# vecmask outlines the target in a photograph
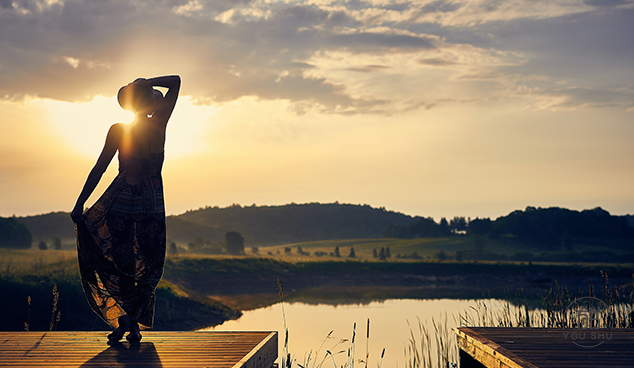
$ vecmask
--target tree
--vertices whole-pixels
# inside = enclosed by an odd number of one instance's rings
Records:
[[[378,256],[376,248],[374,249],[373,250],[373,258],[378,258]]]
[[[230,231],[225,234],[226,252],[232,255],[244,255],[244,240],[240,233],[235,231]]]
[[[391,258],[391,253],[389,247],[386,247],[386,251],[385,254],[386,258]]]
[[[32,236],[26,225],[20,223],[14,218],[0,218],[0,247],[7,248],[26,249],[31,247]]]
[[[57,250],[61,250],[62,246],[62,245],[61,241],[59,237],[54,237],[52,238],[53,244],[53,248]]]
[[[467,231],[469,235],[483,235],[488,234],[492,227],[492,222],[489,218],[485,218],[481,219],[477,218],[469,222],[468,226]]]
[[[259,255],[259,248],[257,247],[251,247],[251,250],[252,254],[257,255]]]
[[[336,245],[334,253],[335,257],[341,257],[339,247],[337,246]]]
[[[40,241],[38,244],[38,248],[41,250],[47,250],[47,245],[45,241]]]
[[[176,245],[174,241],[170,241],[169,244],[167,251],[167,253],[172,255],[176,255],[178,254],[178,250]]]
[[[379,254],[379,259],[383,261],[387,260],[386,259],[386,253],[384,248],[382,247]]]
[[[447,259],[447,256],[445,252],[441,250],[441,251],[436,254],[437,258],[441,261],[443,261]]]
[[[348,256],[350,258],[355,258],[356,256],[355,252],[353,247],[351,247],[350,252]]]
[[[450,222],[450,225],[449,225],[452,231],[457,233],[461,233],[467,230],[467,222],[465,218],[466,217],[459,217],[455,216]]]
[[[447,235],[451,234],[451,230],[447,221],[445,217],[441,218],[440,222],[438,226],[439,228],[439,232],[441,236]]]
[[[194,252],[199,250],[203,248],[205,245],[205,240],[202,239],[202,237],[196,237],[193,241],[193,242],[188,243],[188,248],[190,252]]]

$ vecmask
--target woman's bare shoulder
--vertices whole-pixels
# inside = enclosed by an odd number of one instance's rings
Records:
[[[122,123],[115,123],[110,127],[108,132],[107,135],[107,140],[118,141],[123,137],[125,130],[126,125]]]
[[[112,131],[123,131],[125,124],[123,123],[120,122],[112,124],[109,130]]]

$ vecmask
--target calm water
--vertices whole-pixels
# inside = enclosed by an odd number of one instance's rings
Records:
[[[328,348],[333,354],[338,367],[347,361],[347,350],[351,345],[354,324],[356,321],[356,336],[354,349],[355,359],[365,359],[367,342],[369,352],[368,367],[377,367],[380,360],[382,349],[386,348],[382,367],[405,367],[407,360],[404,350],[409,344],[411,325],[417,340],[420,335],[418,319],[425,323],[433,330],[431,323],[432,318],[444,327],[453,328],[457,326],[458,314],[468,311],[478,303],[485,302],[493,308],[501,308],[501,303],[496,300],[455,300],[449,299],[427,300],[391,299],[386,301],[347,305],[309,304],[297,302],[283,304],[284,312],[280,303],[267,307],[245,312],[240,319],[226,322],[209,330],[245,331],[250,330],[275,330],[279,332],[280,358],[284,353],[284,314],[289,333],[288,349],[298,363],[304,365],[310,351],[313,351],[311,361],[321,362]],[[334,367],[332,359],[329,355],[323,367]],[[366,338],[368,317],[370,321],[370,339]],[[341,339],[349,339],[346,343],[337,344]],[[451,334],[453,346],[455,346],[455,336]],[[321,352],[315,354],[322,344]],[[332,334],[326,339],[332,329]],[[346,351],[336,355],[341,350]]]

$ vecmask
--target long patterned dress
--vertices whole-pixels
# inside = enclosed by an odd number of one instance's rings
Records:
[[[107,323],[114,328],[118,328],[118,317],[127,314],[139,323],[142,330],[152,328],[154,319],[155,289],[161,278],[165,261],[166,241],[165,212],[161,171],[165,155],[161,153],[151,153],[144,159],[126,158],[119,154],[119,174],[95,204],[83,214],[83,222],[77,223],[77,242],[79,266],[84,290],[91,308]],[[127,170],[138,170],[140,181],[136,184],[129,184],[126,180]]]

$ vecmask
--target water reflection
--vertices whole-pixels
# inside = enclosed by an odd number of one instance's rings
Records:
[[[328,304],[333,306],[342,305],[368,305],[372,303],[380,303],[386,300],[408,299],[417,300],[428,299],[460,299],[464,300],[479,299],[486,299],[483,295],[482,290],[469,289],[458,285],[452,287],[432,285],[426,285],[417,287],[407,286],[355,286],[335,287],[329,286],[293,289],[283,289],[284,302],[311,304],[315,305]],[[246,311],[268,307],[280,303],[280,294],[275,292],[222,295],[215,295],[211,297],[224,304],[242,311]],[[506,296],[505,292],[500,291],[496,293],[489,292],[488,298],[502,298]]]
[[[104,367],[108,366],[127,367],[129,368],[142,366],[144,367],[161,368],[162,364],[155,347],[152,342],[141,342],[139,343],[111,343],[109,347],[80,366],[83,367]]]
[[[292,302],[284,303],[284,313],[281,303],[249,311],[244,311],[243,317],[206,330],[225,330],[229,331],[252,330],[275,330],[280,332],[280,356],[286,355],[283,344],[284,339],[285,323],[288,328],[288,345],[289,351],[301,365],[306,361],[311,353],[311,361],[320,362],[324,357],[327,349],[333,353],[338,366],[343,365],[347,358],[347,348],[351,346],[353,327],[355,322],[357,340],[355,344],[356,356],[365,359],[367,343],[368,366],[376,366],[379,362],[382,349],[385,348],[384,367],[407,366],[404,351],[408,346],[412,331],[418,333],[418,320],[424,321],[434,319],[450,329],[458,325],[458,315],[476,304],[477,300],[431,299],[391,299],[387,300],[368,302],[364,304],[333,304],[312,300],[310,304],[302,302]],[[370,319],[370,338],[366,339],[367,319]],[[342,344],[338,343],[343,339],[349,340]],[[491,304],[495,304],[494,300],[489,300]],[[327,336],[332,329],[332,334]]]

